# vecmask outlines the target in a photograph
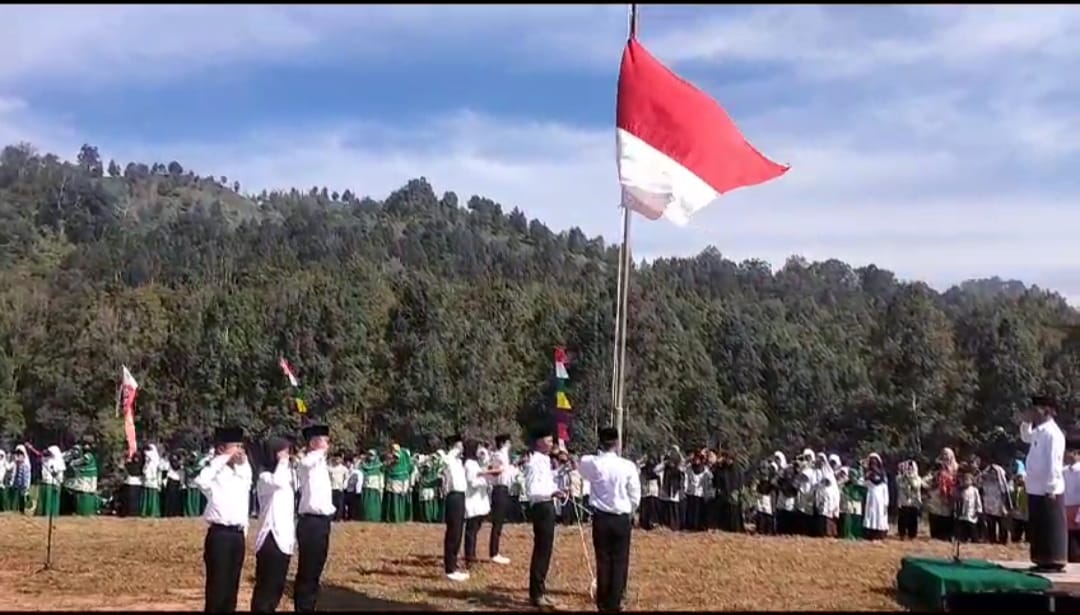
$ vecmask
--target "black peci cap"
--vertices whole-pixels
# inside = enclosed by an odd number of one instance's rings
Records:
[[[244,439],[244,431],[242,427],[237,426],[217,427],[214,433],[214,444],[221,444],[242,443]]]
[[[1056,411],[1059,408],[1056,401],[1053,397],[1044,395],[1034,395],[1031,399],[1031,406],[1046,408]]]
[[[458,444],[463,443],[463,438],[458,432],[445,438],[444,443],[448,449],[453,447]]]
[[[322,436],[329,436],[330,430],[329,426],[321,423],[317,423],[306,426],[302,430],[302,435],[304,439],[309,441],[314,438]]]
[[[283,450],[289,449],[292,445],[288,439],[278,436],[271,436],[264,444],[264,451],[268,462],[272,460]]]
[[[610,444],[618,442],[619,435],[618,430],[613,427],[605,427],[598,430],[598,441],[602,444]]]

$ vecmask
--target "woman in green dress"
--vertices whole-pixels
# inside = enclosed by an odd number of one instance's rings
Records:
[[[200,472],[209,462],[211,458],[209,454],[201,456],[196,450],[187,454],[184,472],[185,489],[184,494],[184,517],[201,517],[204,511],[206,503],[205,496],[197,486],[195,482]]]
[[[411,520],[411,481],[413,470],[411,455],[409,451],[393,443],[385,474],[386,478],[386,492],[384,514],[384,520],[389,523],[404,523]]]
[[[79,516],[94,516],[98,514],[99,506],[98,485],[98,468],[97,459],[92,447],[87,444],[81,447],[80,454],[72,463],[69,472],[68,484],[74,499],[74,513]]]
[[[35,512],[36,516],[58,516],[60,512],[60,491],[66,467],[59,446],[54,445],[47,448],[46,454],[42,456],[42,469]],[[32,452],[37,452],[31,448]]]
[[[419,493],[417,515],[417,521],[423,523],[439,523],[439,500],[438,496],[441,480],[440,472],[435,457],[430,457],[420,466],[420,475],[418,483]]]
[[[360,464],[360,470],[362,474],[360,511],[360,520],[368,522],[382,522],[382,506],[384,495],[384,469],[382,461],[378,457],[377,452],[373,449],[367,452]]]
[[[159,518],[161,514],[161,469],[160,465],[161,459],[156,446],[151,444],[147,448],[144,455],[144,459],[141,494],[140,499],[140,517]]]
[[[840,470],[846,479],[841,490],[841,520],[840,537],[846,539],[863,539],[863,515],[867,489],[864,483],[861,470],[856,466],[849,470],[844,468]]]

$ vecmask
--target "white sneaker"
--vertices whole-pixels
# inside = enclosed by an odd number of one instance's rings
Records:
[[[491,558],[491,562],[502,565],[506,565],[510,564],[510,559],[501,555],[496,555]]]
[[[463,582],[469,580],[470,576],[468,572],[456,571],[447,575],[447,578],[452,581],[459,582]]]

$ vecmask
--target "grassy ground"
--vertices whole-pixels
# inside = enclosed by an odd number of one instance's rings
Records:
[[[634,533],[630,579],[625,605],[628,610],[856,610],[902,610],[894,598],[895,577],[901,557],[908,554],[950,555],[951,546],[922,539],[910,544],[892,540],[879,544],[818,539],[759,537],[715,533],[694,535],[639,531]],[[46,520],[7,514],[0,516],[0,610],[198,610],[202,608],[204,524],[197,520],[163,520],[58,518],[54,528],[53,570],[37,573],[45,556]],[[469,582],[457,584],[444,579],[441,562],[441,525],[335,524],[318,610],[490,610],[526,609],[531,534],[528,526],[508,526],[503,538],[504,553],[513,560],[509,567],[482,563]],[[560,528],[548,581],[550,595],[565,608],[592,609],[588,594],[591,576],[577,528]],[[1026,559],[1025,547],[966,546],[964,557]],[[249,549],[241,584],[239,608],[248,609],[255,561]],[[480,534],[480,554],[486,553],[488,526]],[[292,610],[288,591],[279,609]]]

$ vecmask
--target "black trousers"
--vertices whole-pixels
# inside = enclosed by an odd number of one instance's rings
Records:
[[[976,542],[978,537],[978,526],[976,522],[963,520],[957,520],[955,526],[955,532],[956,538],[959,542],[964,543]]]
[[[919,508],[905,506],[898,509],[898,532],[901,539],[914,539],[918,533],[918,527],[920,512]]]
[[[1026,520],[1012,518],[1011,536],[1012,542],[1017,543],[1024,542],[1026,539],[1026,533],[1027,524]]]
[[[471,517],[465,521],[465,529],[464,542],[466,565],[467,568],[471,568],[472,564],[477,561],[476,551],[478,534],[484,520],[483,516]]]
[[[955,522],[952,516],[936,515],[931,513],[928,517],[930,534],[932,539],[947,541],[952,541],[955,531]]]
[[[141,485],[125,485],[123,489],[123,496],[122,517],[138,517],[140,514],[140,501],[142,490]]]
[[[534,603],[546,594],[546,579],[549,569],[554,544],[556,517],[554,503],[550,501],[531,503],[529,513],[532,521],[533,533],[533,546],[530,563],[529,597]]]
[[[494,486],[491,497],[491,511],[490,518],[492,526],[490,534],[489,553],[490,558],[500,554],[500,546],[502,530],[504,524],[507,518],[511,503],[511,499],[508,488],[504,486]]]
[[[685,515],[683,528],[690,531],[703,531],[707,529],[706,523],[707,519],[706,501],[703,497],[695,496],[687,496],[686,500]]]
[[[655,496],[647,496],[643,498],[639,514],[639,525],[642,529],[651,530],[655,527],[659,520],[659,499]]]
[[[343,490],[332,490],[331,495],[332,503],[335,508],[335,512],[333,518],[336,521],[340,521],[346,519],[346,514],[344,492]]]
[[[627,583],[631,541],[632,521],[629,514],[611,514],[596,510],[593,519],[593,541],[597,565],[597,586],[595,599],[598,610],[602,612],[615,612],[620,611]]]
[[[1028,493],[1029,517],[1028,529],[1031,561],[1038,566],[1049,568],[1063,568],[1068,560],[1068,536],[1066,515],[1063,496],[1059,495],[1051,499],[1045,496]]]
[[[291,555],[281,552],[272,534],[268,534],[256,555],[255,583],[251,600],[251,611],[257,613],[274,613],[284,592]]]
[[[162,491],[162,504],[161,508],[163,517],[178,517],[183,515],[183,490],[178,480],[167,480]]]
[[[298,552],[298,566],[294,586],[294,604],[296,612],[314,612],[318,595],[321,575],[327,558],[331,525],[331,516],[313,515],[301,515],[296,528]]]
[[[236,611],[238,588],[244,561],[246,546],[244,533],[242,528],[218,525],[210,525],[204,543],[204,561],[206,574],[204,611],[210,613],[231,613]]]
[[[461,546],[465,523],[465,492],[452,492],[446,495],[444,503],[444,513],[445,527],[443,551],[444,561],[444,573],[449,574],[457,571],[457,556]]]

